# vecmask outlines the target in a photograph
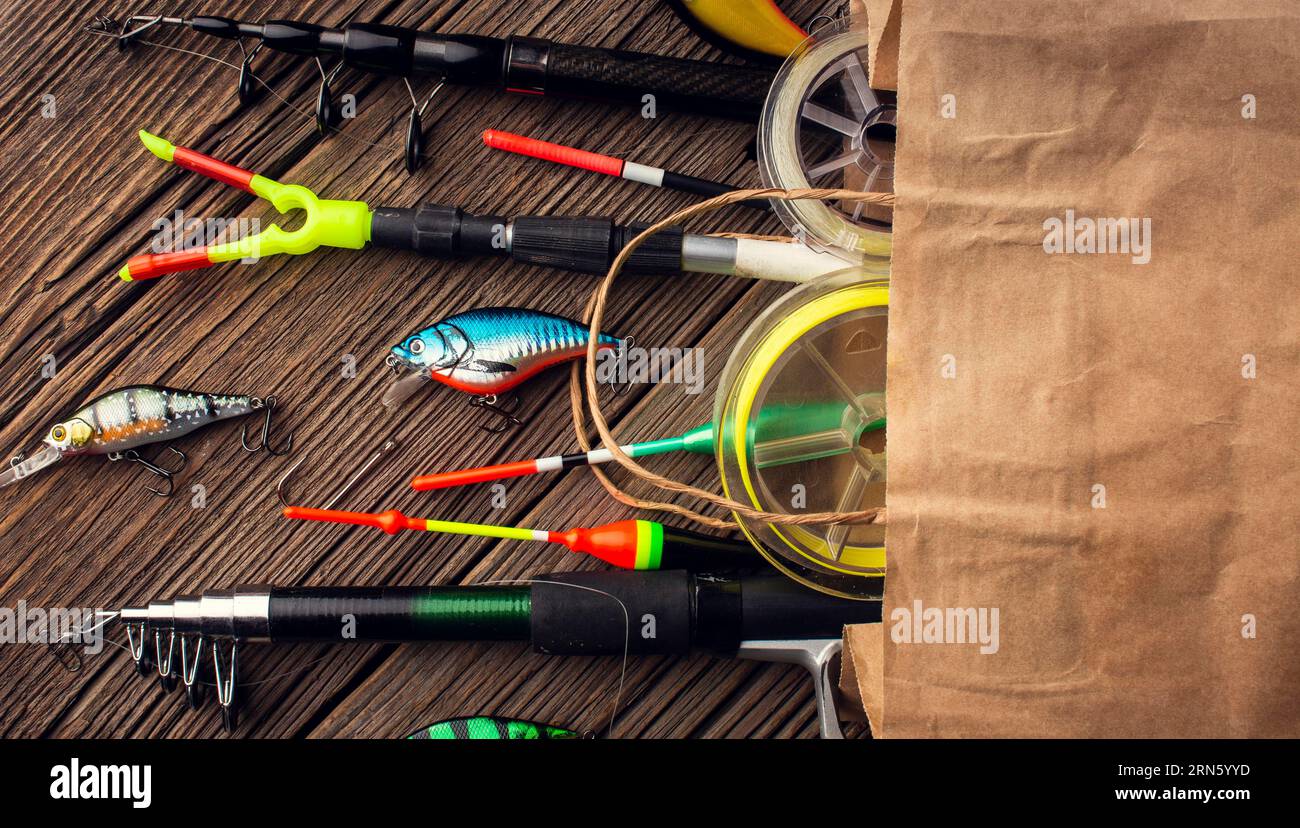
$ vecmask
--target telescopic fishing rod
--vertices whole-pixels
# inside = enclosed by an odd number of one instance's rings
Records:
[[[840,736],[834,705],[834,666],[844,625],[880,621],[880,603],[839,598],[811,590],[779,575],[724,577],[692,575],[682,571],[565,573],[539,577],[528,584],[426,587],[282,587],[242,586],[121,609],[115,618],[126,627],[131,654],[141,676],[156,674],[165,691],[183,682],[191,708],[203,703],[202,687],[198,675],[205,652],[209,657],[226,728],[237,726],[238,649],[245,642],[317,642],[529,641],[538,654],[584,656],[682,654],[697,650],[756,660],[798,663],[813,671],[823,737]]]
[[[509,256],[513,261],[604,275],[620,251],[648,225],[619,225],[607,218],[472,215],[454,206],[430,204],[416,208],[370,207],[366,202],[322,199],[302,185],[286,185],[140,130],[140,140],[157,158],[268,200],[281,212],[300,208],[306,215],[300,228],[288,232],[273,224],[262,232],[226,242],[171,252],[133,256],[118,272],[123,281],[137,281],[232,261],[256,259],[275,254],[302,255],[324,246],[361,250],[369,244],[443,258],[483,255]],[[685,271],[799,282],[852,266],[853,260],[814,251],[801,243],[687,234],[680,228],[669,228],[650,238],[633,252],[623,270],[628,273],[661,274]]]
[[[120,25],[110,17],[97,18],[91,30],[114,36],[123,48],[146,32],[162,28],[186,28],[204,35],[239,42],[243,57],[237,90],[242,104],[253,101],[257,84],[251,61],[262,48],[314,59],[322,77],[314,116],[322,134],[337,123],[331,83],[343,65],[369,73],[402,77],[410,90],[410,79],[425,77],[441,83],[495,88],[504,91],[563,98],[593,100],[638,107],[646,106],[757,122],[774,73],[771,69],[674,58],[629,51],[578,46],[518,35],[502,38],[460,34],[444,35],[391,25],[358,22],[335,28],[293,20],[269,20],[261,24],[214,16],[176,17],[157,15],[133,15]],[[405,148],[408,170],[414,170],[423,151],[422,108],[413,90]],[[244,39],[257,41],[250,49],[244,49]],[[328,71],[324,62],[339,61]]]

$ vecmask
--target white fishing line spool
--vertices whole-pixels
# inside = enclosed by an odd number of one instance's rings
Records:
[[[897,111],[896,94],[870,89],[867,71],[868,39],[865,27],[852,26],[846,18],[820,28],[789,56],[774,80],[761,117],[757,151],[764,185],[785,188],[840,188],[878,192],[892,192]],[[860,202],[828,202],[817,200],[773,200],[774,210],[794,236],[816,249],[828,252],[842,251],[881,258],[890,256],[892,211]]]

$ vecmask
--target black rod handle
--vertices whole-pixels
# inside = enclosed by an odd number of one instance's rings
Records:
[[[840,598],[815,591],[776,573],[728,578],[665,570],[653,572],[577,572],[546,576],[533,583],[531,641],[536,652],[558,655],[620,655],[625,651],[636,654],[683,654],[697,648],[724,654],[733,654],[744,640],[832,639],[841,637],[845,625],[880,621],[881,603]]]
[[[474,216],[454,206],[429,204],[417,208],[376,208],[372,215],[371,242],[379,246],[413,250],[422,254],[450,258],[472,255],[508,255],[516,261],[599,275],[604,275],[621,249],[648,225],[617,225],[611,219],[593,217],[527,216],[511,220],[496,216]],[[635,250],[624,270],[631,274],[653,274],[676,273],[682,269],[683,230],[671,227],[655,235]]]
[[[532,38],[511,37],[508,42],[507,87],[514,90],[571,98],[593,99],[642,108],[653,106],[654,110],[681,111],[757,122],[774,75],[770,69],[650,55],[636,52],[553,43]]]

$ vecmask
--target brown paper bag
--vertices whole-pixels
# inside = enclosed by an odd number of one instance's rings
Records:
[[[1300,736],[1300,283],[1296,261],[1300,242],[1299,6],[1285,2],[1070,0],[904,0],[901,17],[899,135],[889,351],[889,564],[883,643],[884,721],[872,725],[883,736],[1107,736],[1118,737]],[[967,643],[981,618],[991,644]]]

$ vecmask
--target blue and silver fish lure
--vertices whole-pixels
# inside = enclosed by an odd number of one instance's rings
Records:
[[[383,399],[385,406],[398,405],[426,381],[431,379],[480,398],[490,398],[514,388],[535,374],[556,364],[581,358],[587,351],[589,327],[571,319],[539,311],[506,307],[494,307],[468,311],[448,317],[418,332],[392,347],[386,363],[400,374],[407,373],[390,386]],[[623,340],[601,333],[599,348],[622,348]]]

